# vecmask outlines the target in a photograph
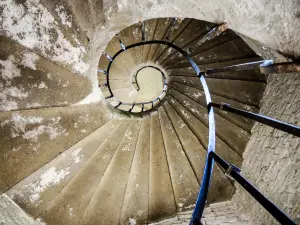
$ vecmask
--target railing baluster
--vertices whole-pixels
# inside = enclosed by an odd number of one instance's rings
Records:
[[[97,71],[104,74],[105,75],[107,75],[107,72],[101,69],[98,69]]]
[[[130,113],[133,109],[135,105],[134,103],[131,108],[130,107],[129,111]]]
[[[109,59],[111,61],[113,61],[113,59],[105,52],[101,53],[104,54],[108,60]]]
[[[273,61],[271,60],[261,60],[263,61],[249,62],[251,63],[238,64],[236,65],[219,68],[213,69],[215,68],[210,68],[205,71],[207,76],[211,75],[211,74],[223,72],[234,71],[245,71],[259,69],[261,64],[265,65],[266,64],[272,64]]]
[[[126,49],[125,45],[124,45],[119,36],[119,34],[116,34],[116,36],[118,40],[123,51],[127,50]]]
[[[142,108],[141,112],[145,111],[144,110],[144,103],[142,104]]]
[[[300,138],[300,127],[277,120],[266,116],[251,112],[245,110],[237,109],[232,107],[228,104],[224,103],[219,104],[215,103],[211,103],[211,106],[214,107],[220,108],[222,110],[230,112],[253,120],[264,124],[283,131],[296,136]]]
[[[123,103],[121,102],[119,102],[118,105],[117,104],[114,108],[118,109],[117,108]]]

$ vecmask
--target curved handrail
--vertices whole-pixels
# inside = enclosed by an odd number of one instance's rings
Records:
[[[129,49],[140,46],[145,45],[156,44],[160,44],[165,45],[174,49],[180,53],[191,65],[199,78],[203,88],[206,100],[208,111],[209,133],[208,142],[208,146],[205,167],[200,189],[195,208],[193,215],[192,221],[196,221],[201,219],[205,205],[206,200],[212,172],[214,163],[213,158],[209,157],[210,153],[215,151],[215,121],[214,116],[213,107],[211,107],[211,98],[209,90],[206,82],[204,76],[206,71],[201,71],[197,65],[187,52],[182,49],[174,44],[170,42],[162,40],[155,40],[145,41],[133,44],[125,47],[120,39],[120,43],[122,47],[113,57],[108,57],[110,61],[107,68],[107,71],[103,71],[107,74],[106,75],[108,89],[111,95],[107,98],[114,98],[113,94],[109,84],[109,80],[110,68],[115,58],[123,52]],[[131,107],[130,111],[133,109],[134,105],[141,104],[143,105],[142,112],[146,103],[130,103]],[[152,108],[155,101],[160,100],[161,95],[159,97],[148,103],[152,103]],[[120,100],[114,99],[119,102],[118,107],[123,104]]]

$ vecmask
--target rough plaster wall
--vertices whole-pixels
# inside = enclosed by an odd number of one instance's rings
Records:
[[[0,224],[3,225],[45,225],[45,223],[44,223],[38,219],[39,220],[35,220],[29,216],[18,206],[5,194],[1,194],[3,195],[0,195]]]
[[[95,39],[99,44],[100,49],[103,50],[106,45],[114,35],[122,29],[140,20],[161,17],[183,17],[199,19],[219,23],[226,21],[230,28],[242,34],[259,41],[264,44],[283,53],[299,58],[300,56],[300,43],[299,39],[300,29],[300,4],[299,0],[286,1],[282,0],[275,1],[265,0],[260,1],[256,0],[249,1],[245,0],[238,1],[224,0],[226,1],[214,0],[208,1],[186,0],[169,0],[165,1],[159,0],[118,0],[116,5],[116,1],[108,2],[104,1],[104,7],[109,15],[106,19],[106,24],[98,24],[98,35],[95,35]]]
[[[242,168],[242,174],[246,176],[261,192],[275,203],[280,208],[294,219],[298,225],[300,221],[300,138],[286,134],[286,133],[261,124],[255,124],[252,131],[252,136],[243,155],[244,160]],[[262,103],[261,113],[271,117],[300,126],[300,74],[282,74],[269,76],[268,83]],[[237,184],[237,191],[232,200],[241,206],[241,211],[247,212],[252,221],[252,224],[276,224],[273,218],[247,193]]]

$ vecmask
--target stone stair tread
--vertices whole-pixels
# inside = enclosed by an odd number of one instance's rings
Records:
[[[208,144],[207,140],[208,134],[208,128],[200,121],[195,117],[185,108],[176,100],[173,98],[168,96],[167,98],[171,104],[186,122],[193,130],[193,131],[196,135],[201,141],[204,145],[206,149]],[[242,158],[232,149],[225,143],[217,137],[216,138],[216,152],[227,161],[239,166],[241,165]]]
[[[150,117],[146,118],[143,118],[141,127],[140,131],[138,135],[138,140],[132,166],[129,177],[126,191],[122,207],[119,223],[124,224],[128,224],[129,220],[134,220],[138,224],[144,224],[148,219],[148,207],[149,185],[149,168],[150,146]]]
[[[187,207],[195,203],[198,193],[198,189],[199,185],[195,174],[187,158],[179,140],[175,132],[171,122],[166,113],[164,108],[160,107],[158,110],[161,127],[164,143],[167,158],[173,189],[175,199],[177,207],[177,211],[179,211],[183,208]]]
[[[141,121],[136,120],[131,122],[123,138],[105,172],[98,186],[81,219],[79,224],[85,225],[98,223],[107,224],[117,224],[123,201],[129,174],[132,163],[133,156],[136,149],[136,145],[137,139],[141,124]]]
[[[195,101],[199,102],[201,105],[206,106],[206,102],[205,97],[203,90],[198,89],[193,87],[187,86],[183,84],[177,83],[173,83],[172,86],[174,88],[178,91],[182,93],[184,93]],[[252,120],[236,115],[232,113],[228,113],[216,108],[214,108],[214,109],[216,113],[242,128],[250,133],[254,123]],[[258,111],[257,108],[252,106],[248,105],[229,99],[219,96],[212,94],[211,93],[212,100],[213,102],[218,103],[225,103],[229,104],[233,107],[250,111],[255,113]]]
[[[250,136],[250,134],[244,130],[227,120],[215,113],[216,133],[217,135],[233,149],[240,155],[242,155]],[[207,108],[199,104],[183,94],[173,89],[168,92],[172,96],[177,100],[197,117],[203,123],[208,126],[207,112]]]
[[[62,224],[68,225],[78,224],[85,210],[102,178],[105,171],[111,160],[129,125],[129,121],[122,121],[116,128],[110,127],[106,134],[109,135],[102,143],[81,169],[70,181],[52,202],[48,206],[41,215],[41,217],[48,225],[55,224],[55,225]]]
[[[151,222],[156,221],[161,219],[176,214],[176,209],[175,200],[173,194],[172,185],[168,167],[166,155],[163,141],[161,128],[158,113],[156,112],[151,114],[150,133],[150,159],[149,182],[149,217],[148,221]]]
[[[2,142],[3,147],[0,151],[0,159],[2,163],[0,165],[0,179],[6,183],[8,188],[10,188],[40,168],[60,154],[87,136],[107,122],[109,119],[108,115],[105,115],[105,110],[102,105],[96,104],[97,105],[66,107],[60,107],[30,110],[17,111],[1,113],[0,118],[1,123],[0,128],[1,132],[5,137]]]
[[[109,134],[108,130],[114,129],[118,123],[117,121],[110,121],[94,132],[64,152],[20,182],[8,191],[7,195],[11,198],[27,212],[36,218],[60,192],[88,160],[107,137]]]
[[[180,140],[181,140],[181,144],[186,153],[193,168],[197,176],[198,182],[200,185],[206,160],[206,155],[207,153],[203,146],[199,141],[195,135],[189,128],[185,122],[175,110],[170,103],[166,102],[164,106],[177,133]],[[216,164],[213,174],[210,188],[210,192],[208,193],[208,197],[207,201],[210,203],[215,201],[218,199],[225,199],[229,198],[234,192],[234,187]]]

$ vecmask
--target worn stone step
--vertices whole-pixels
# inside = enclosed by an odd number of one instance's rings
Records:
[[[185,94],[187,96],[188,96],[195,101],[206,107],[206,101],[204,91],[199,89],[182,84],[178,83],[173,83],[172,86],[174,88],[178,91]],[[214,111],[221,116],[225,118],[234,124],[242,128],[250,133],[254,123],[252,120],[236,115],[235,114],[226,112],[217,108],[214,108]],[[225,103],[229,104],[233,107],[257,113],[258,112],[258,108],[248,105],[229,99],[222,97],[217,95],[211,94],[212,101],[216,103]]]
[[[206,80],[210,93],[226,98],[233,100],[239,101],[241,103],[247,104],[252,106],[259,107],[259,104],[262,97],[263,92],[265,88],[265,84],[261,82],[246,81],[236,80],[226,80],[222,79],[206,78]],[[202,90],[202,86],[198,77],[188,77],[190,78],[179,76],[174,77],[170,77],[170,82],[176,82],[185,84],[194,87],[198,88]]]
[[[90,1],[83,1],[85,2],[78,0],[67,0],[71,9],[72,9],[73,13],[74,14],[79,25],[82,30],[87,33],[87,35],[90,39],[92,38],[94,34],[95,26],[93,19],[93,15],[92,11],[95,9],[91,8]],[[102,7],[98,6],[100,9],[101,11],[101,8]]]
[[[51,107],[70,105],[78,102],[85,98],[90,93],[92,89],[90,82],[87,78],[77,75],[56,64],[51,62],[46,58],[31,51],[16,42],[9,39],[4,36],[0,36],[0,46],[1,50],[0,55],[0,81],[1,85],[0,90],[1,94],[0,99],[0,111],[21,110],[21,109]]]
[[[214,47],[235,39],[240,38],[240,37],[231,30],[227,29],[224,31],[219,35],[211,39],[212,40],[207,40],[203,43],[201,43],[201,38],[198,39],[191,43],[183,49],[186,50],[189,54],[189,55],[193,57],[193,56],[198,54],[204,51],[206,51]],[[173,64],[181,61],[185,59],[180,53],[175,53],[169,60],[165,62],[166,67],[169,67]]]
[[[63,224],[68,225],[78,224],[83,214],[92,198],[94,193],[115,153],[129,125],[129,121],[123,121],[116,128],[110,127],[105,131],[106,135],[109,135],[106,140],[102,140],[98,148],[81,169],[69,182],[53,201],[48,206],[41,215],[41,217],[48,225],[56,225]],[[98,133],[97,137],[101,137]]]
[[[191,113],[176,100],[173,98],[169,96],[166,97],[171,104],[181,116],[193,131],[199,139],[206,149],[207,149],[208,143],[208,128]],[[223,158],[227,161],[232,163],[238,166],[241,166],[242,158],[232,149],[224,142],[220,139],[221,138],[216,137],[216,152]]]
[[[205,75],[206,77],[211,78],[225,79],[234,80],[242,80],[251,81],[262,82],[266,82],[266,75],[260,73],[258,66],[256,70],[248,70],[219,72]],[[203,70],[210,69],[216,69],[224,67],[231,66],[259,61],[263,60],[262,59],[258,57],[249,57],[249,58],[233,60],[229,61],[206,64],[199,66],[199,68]],[[170,76],[185,76],[189,77],[194,76],[198,76],[192,67],[186,67],[184,68],[178,68],[167,70],[170,74]]]
[[[143,119],[140,131],[138,135],[138,139],[136,147],[136,151],[134,156],[133,161],[123,202],[122,209],[119,221],[120,224],[130,224],[130,221],[135,221],[135,224],[137,225],[146,223],[148,219],[148,208],[149,186],[149,171],[150,149],[150,117],[148,117]]]
[[[213,47],[213,48],[205,50],[203,48],[203,51],[196,55],[193,55],[193,59],[197,65],[201,66],[201,65],[214,63],[239,59],[252,57],[256,57],[256,53],[240,38],[236,38],[236,39],[229,41]],[[168,68],[179,68],[191,66],[187,60],[184,60],[179,62],[173,63],[169,62],[171,63]],[[210,40],[214,42],[215,39]]]
[[[37,170],[63,152],[87,136],[107,122],[109,118],[105,110],[102,105],[92,105],[88,106],[62,107],[10,112],[4,112],[0,114],[0,129],[2,136],[2,147],[0,151],[0,159],[2,163],[0,165],[0,177],[6,184],[8,188],[13,186]]]
[[[180,34],[176,39],[174,42],[175,45],[181,47],[179,48],[184,48],[192,42],[207,34],[209,30],[215,26],[215,24],[204,21],[198,20],[192,20],[189,24],[185,31]],[[160,57],[159,61],[161,65],[165,65],[165,64],[171,57],[176,55],[177,51],[178,50],[172,49],[171,50],[166,52]]]
[[[37,218],[40,214],[47,206],[60,192],[65,186],[85,164],[88,160],[107,137],[113,129],[117,126],[118,122],[114,121],[110,121],[96,131],[73,146],[36,171],[13,187],[6,194],[11,198],[27,212],[35,218]]]
[[[141,124],[141,121],[136,120],[131,122],[116,152],[108,166],[98,186],[81,219],[79,223],[83,225],[96,224],[104,224],[102,225],[111,224],[118,224],[118,219],[120,214],[126,188],[134,154],[136,149],[136,144]]]
[[[167,33],[170,28],[172,21],[172,19],[170,18],[159,18],[158,21],[153,38],[153,40],[163,40]],[[157,50],[161,45],[156,44],[152,44],[150,47],[148,55],[148,61],[152,61],[153,57],[155,54]]]
[[[197,177],[199,185],[201,183],[204,169],[206,160],[206,156],[207,152],[203,146],[199,141],[193,132],[172,106],[168,102],[164,102],[164,106],[168,115],[177,134],[182,146]],[[234,192],[235,188],[223,173],[220,168],[216,165],[213,173],[210,188],[207,199],[208,203],[225,200],[231,197]],[[187,210],[184,207],[183,210]],[[190,207],[187,207],[188,210]]]
[[[81,74],[85,74],[89,67],[84,58],[86,55],[87,49],[79,42],[74,41],[73,43],[64,35],[64,31],[44,5],[39,1],[28,1],[20,2],[12,1],[8,3],[3,1],[0,5],[3,10],[1,24],[10,24],[9,26],[5,25],[2,30],[2,35],[15,41],[34,52],[44,57],[50,61],[60,65],[73,72]],[[82,9],[81,7],[77,7],[77,10]]]
[[[242,156],[247,143],[249,141],[250,135],[249,133],[227,120],[215,113],[215,118],[216,134],[233,149],[240,155]],[[199,104],[183,94],[173,89],[172,88],[169,92],[170,95],[176,99],[192,113],[204,124],[208,127],[208,121],[207,108]]]
[[[150,135],[150,159],[149,182],[149,217],[148,222],[154,222],[171,216],[176,213],[176,203],[174,198],[171,179],[167,161],[163,138],[158,114],[156,112],[151,114]]]
[[[177,207],[177,211],[181,211],[181,210],[194,204],[197,198],[199,185],[196,176],[188,159],[183,149],[176,133],[172,124],[163,107],[159,107],[158,112],[159,112],[159,116],[166,154],[170,173],[174,194],[175,199]]]
[[[68,2],[68,0],[52,0],[54,1],[41,0],[42,5],[47,8],[47,9],[58,23],[59,23],[59,25],[62,29],[64,34],[72,44],[75,44],[80,41],[87,49],[88,45],[88,39],[85,32],[81,29],[75,16]]]
[[[172,43],[177,39],[180,34],[184,32],[188,25],[190,24],[191,20],[192,19],[187,18],[181,19],[181,18],[173,18],[172,23],[171,21],[171,26],[165,38],[169,39],[167,41]],[[153,62],[157,62],[160,57],[166,52],[164,51],[168,51],[170,49],[165,45],[161,45],[157,50],[157,51],[153,57],[152,60]],[[175,23],[174,20],[174,19],[175,19]]]
[[[154,37],[156,29],[159,19],[149,19],[144,21],[145,31],[145,40],[147,41],[154,40]],[[152,45],[144,45],[143,48],[143,61],[144,63],[148,62],[148,57],[151,46]]]

